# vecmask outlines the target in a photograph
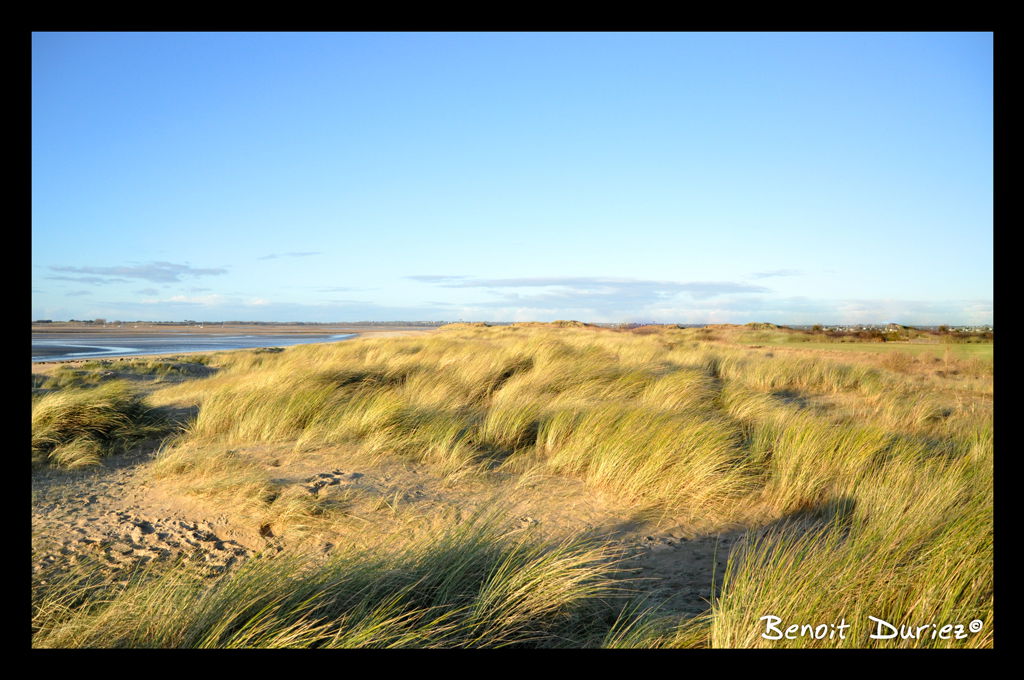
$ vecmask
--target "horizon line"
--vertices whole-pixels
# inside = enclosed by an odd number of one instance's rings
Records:
[[[578,319],[560,319],[552,321],[526,320],[513,321],[509,320],[479,320],[469,319],[447,320],[412,320],[396,319],[392,320],[324,321],[281,320],[267,321],[234,319],[216,320],[119,320],[101,319],[34,319],[31,324],[54,323],[77,323],[92,324],[98,321],[105,325],[130,323],[137,324],[277,324],[281,325],[294,324],[308,325],[379,324],[408,324],[435,325],[459,323],[480,323],[504,325],[519,323],[554,323],[560,321],[571,321],[599,325],[673,325],[690,327],[716,325],[732,325],[739,326],[757,324],[768,324],[781,327],[798,326],[878,326],[897,325],[911,328],[937,326],[993,326],[993,321],[970,323],[952,323],[948,322],[907,324],[896,321],[871,321],[841,322],[837,321],[806,323],[783,323],[771,321],[725,322],[714,321],[696,322],[652,321],[586,321]]]

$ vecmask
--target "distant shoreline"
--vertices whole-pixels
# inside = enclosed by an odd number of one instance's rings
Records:
[[[136,328],[134,324],[129,328],[95,328],[85,332],[79,327],[50,331],[37,332],[33,326],[33,365],[121,359],[144,356],[152,358],[226,351],[257,349],[269,346],[285,346],[352,340],[364,335],[379,337],[403,336],[431,332],[432,328],[384,327],[366,327],[359,329],[323,326],[312,332],[307,326],[302,333],[294,326],[270,326],[258,327],[243,325],[218,326],[214,328],[183,327],[179,330],[168,330],[167,326],[149,326]],[[235,336],[249,338],[249,341],[236,346],[229,340]],[[211,341],[220,338],[229,342],[221,346]],[[267,337],[267,343],[253,342],[257,337]],[[50,345],[36,345],[37,340]],[[173,348],[175,344],[185,346],[180,349]],[[161,348],[160,343],[173,345]]]
[[[31,327],[33,336],[48,334],[88,334],[127,335],[160,333],[164,334],[231,335],[242,333],[260,335],[294,334],[316,336],[348,333],[365,334],[376,334],[389,332],[420,331],[433,330],[439,326],[417,325],[297,324],[282,323],[278,324],[267,323],[253,324],[169,324],[147,323],[95,324],[58,322],[42,324],[33,323]]]

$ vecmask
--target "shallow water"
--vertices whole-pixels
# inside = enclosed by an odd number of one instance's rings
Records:
[[[32,338],[32,361],[46,361],[117,357],[159,354],[184,353],[268,347],[281,347],[293,345],[339,341],[352,337],[356,334],[324,335],[210,335],[182,332],[156,335],[152,334],[134,336],[63,333],[33,333]]]

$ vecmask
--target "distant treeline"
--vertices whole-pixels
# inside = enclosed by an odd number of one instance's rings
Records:
[[[903,326],[882,328],[827,328],[817,325],[800,332],[836,340],[847,339],[870,342],[904,341],[939,336],[943,342],[955,343],[993,342],[993,331],[989,329],[957,328],[942,326],[932,329],[926,329]]]

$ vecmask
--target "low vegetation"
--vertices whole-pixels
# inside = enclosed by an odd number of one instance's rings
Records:
[[[66,389],[39,397],[34,400],[32,414],[32,464],[51,465],[66,468],[78,468],[97,465],[104,456],[126,450],[139,441],[167,432],[167,423],[160,415],[144,403],[143,398],[129,385],[123,382],[111,382],[93,389]]]
[[[314,563],[309,557],[294,554],[254,559],[210,585],[197,570],[181,566],[141,571],[124,586],[103,588],[89,582],[82,572],[66,574],[44,591],[35,604],[35,644],[40,647],[300,647],[333,648],[562,646],[598,646],[617,621],[612,601],[620,588],[615,579],[614,554],[606,548],[576,540],[551,546],[526,537],[509,537],[485,518],[427,536],[391,551],[340,550],[324,562]]]
[[[156,359],[152,360],[142,359],[99,360],[80,362],[70,365],[60,365],[47,375],[33,373],[33,390],[53,391],[68,388],[87,388],[118,380],[130,380],[160,383],[165,382],[176,382],[187,379],[209,375],[213,370],[207,366],[211,358],[203,355],[196,355],[187,361]]]
[[[492,484],[513,500],[517,481],[539,475],[575,481],[596,497],[613,499],[654,523],[682,524],[698,535],[743,532],[741,546],[722,556],[729,568],[702,616],[682,618],[658,612],[653,604],[628,595],[632,575],[619,571],[610,545],[578,537],[559,543],[513,538],[489,523],[458,524],[447,534],[415,530],[401,546],[372,552],[340,548],[325,562],[290,555],[256,558],[210,584],[180,566],[141,576],[120,590],[87,597],[88,573],[75,572],[40,589],[36,599],[36,646],[212,646],[475,647],[516,646],[703,647],[799,646],[804,647],[986,647],[992,645],[992,359],[959,357],[939,346],[935,354],[867,353],[822,354],[792,342],[770,343],[787,332],[776,328],[700,329],[657,328],[607,329],[564,322],[496,327],[455,323],[427,336],[296,346],[277,353],[247,351],[218,354],[203,377],[160,387],[148,396],[153,405],[199,408],[185,432],[164,447],[152,465],[153,479],[169,488],[256,512],[279,533],[316,517],[331,522],[321,503],[290,497],[264,463],[244,452],[273,445],[277,465],[333,454],[419,466],[456,483]],[[120,385],[37,396],[33,416],[33,456],[60,464],[86,464],[145,422],[145,407]],[[965,639],[869,639],[868,615],[901,625],[984,622],[984,628]],[[792,624],[855,623],[846,638],[765,639],[764,615]]]

